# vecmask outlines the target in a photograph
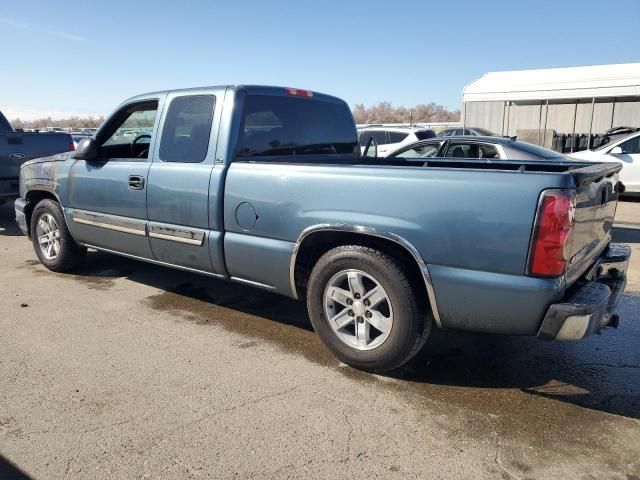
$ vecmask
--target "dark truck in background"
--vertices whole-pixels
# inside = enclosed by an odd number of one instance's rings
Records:
[[[32,159],[64,152],[74,150],[73,138],[67,133],[30,133],[14,131],[6,117],[0,111],[0,202],[19,197],[19,173],[21,165],[25,162]]]

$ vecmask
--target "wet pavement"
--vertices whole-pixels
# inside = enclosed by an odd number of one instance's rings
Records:
[[[634,251],[627,291],[620,303],[621,325],[579,343],[546,342],[531,338],[435,332],[418,358],[391,376],[370,375],[340,364],[324,348],[311,329],[303,304],[263,291],[91,251],[83,267],[73,275],[54,275],[39,265],[28,241],[17,232],[8,207],[0,207],[0,288],[4,293],[0,306],[0,428],[0,479],[6,472],[42,478],[234,477],[473,478],[640,478],[640,229],[616,228],[614,240],[630,243]],[[628,203],[623,212],[640,210],[640,204]]]

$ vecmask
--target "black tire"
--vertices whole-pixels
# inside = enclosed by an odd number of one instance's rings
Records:
[[[318,261],[311,272],[307,292],[307,308],[314,329],[324,343],[342,362],[353,367],[371,372],[388,372],[402,366],[418,353],[426,341],[432,327],[433,319],[425,301],[416,300],[427,297],[422,288],[415,291],[404,271],[403,265],[386,254],[372,248],[350,245],[335,248],[324,254]],[[369,350],[361,350],[353,347],[341,340],[329,323],[329,317],[325,314],[324,301],[325,290],[331,279],[342,271],[355,269],[363,272],[375,279],[385,290],[393,311],[393,322],[387,338],[378,346]]]
[[[67,272],[77,268],[84,258],[86,253],[86,248],[78,245],[72,237],[67,227],[61,206],[55,201],[50,199],[44,199],[37,204],[32,212],[30,228],[31,238],[36,254],[43,265],[48,269],[55,272]],[[37,232],[37,226],[40,219],[45,217],[47,214],[54,218],[59,234],[59,251],[55,258],[47,258],[41,247]]]

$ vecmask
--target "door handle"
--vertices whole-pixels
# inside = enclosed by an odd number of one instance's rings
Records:
[[[128,177],[128,181],[129,189],[134,190],[141,190],[144,188],[145,180],[143,176],[137,175],[131,175]]]

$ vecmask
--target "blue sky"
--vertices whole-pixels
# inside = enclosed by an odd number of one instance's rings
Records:
[[[0,111],[23,112],[108,113],[126,97],[151,90],[234,83],[271,84],[306,88],[339,96],[351,103],[373,104],[383,100],[406,106],[433,101],[458,109],[463,86],[488,71],[633,62],[640,61],[638,42],[640,1],[562,1],[376,1],[321,0],[311,1],[146,1],[58,1],[0,0],[0,69]]]

